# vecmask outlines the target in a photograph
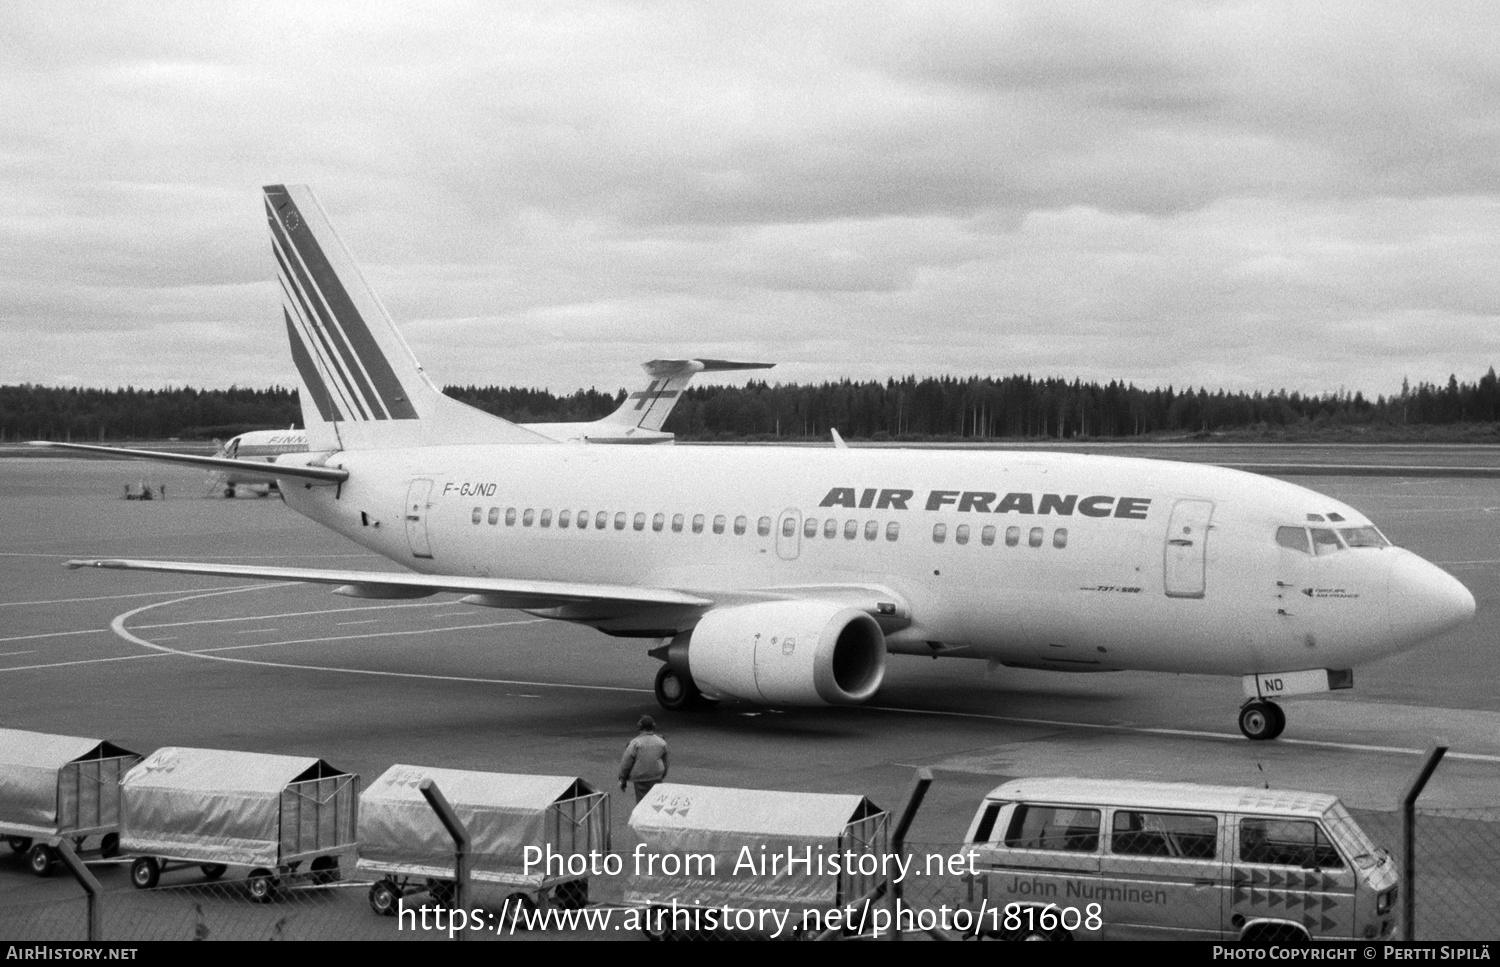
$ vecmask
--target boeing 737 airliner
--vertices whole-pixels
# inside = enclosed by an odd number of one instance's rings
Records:
[[[870,700],[882,683],[888,654],[972,658],[1003,666],[1086,672],[1132,669],[1242,676],[1246,697],[1238,724],[1249,739],[1274,739],[1287,721],[1276,698],[1350,686],[1353,665],[1411,648],[1470,620],[1476,607],[1470,591],[1440,568],[1390,543],[1364,514],[1341,502],[1283,481],[1213,466],[1080,455],[848,449],[587,446],[557,440],[446,398],[423,371],[306,186],[266,187],[265,202],[309,448],[275,463],[81,447],[242,471],[276,483],[293,509],[416,572],[406,574],[138,560],[74,561],[81,566],[316,582],[358,598],[413,598],[447,591],[474,605],[522,610],[656,643],[658,700],[671,709],[707,698],[778,704],[854,704]]]

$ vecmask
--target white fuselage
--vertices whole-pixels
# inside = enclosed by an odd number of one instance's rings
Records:
[[[419,572],[672,588],[703,595],[804,586],[879,586],[899,596],[912,620],[886,637],[891,652],[977,657],[1018,666],[1080,671],[1133,669],[1237,675],[1312,668],[1344,668],[1413,646],[1469,618],[1474,602],[1461,583],[1411,553],[1391,546],[1329,547],[1323,555],[1278,544],[1278,528],[1370,528],[1368,518],[1339,501],[1279,480],[1208,466],[1062,454],[738,447],[605,447],[578,445],[503,445],[374,450],[286,458],[348,469],[351,477],[340,488],[288,486],[284,496],[296,510]]]

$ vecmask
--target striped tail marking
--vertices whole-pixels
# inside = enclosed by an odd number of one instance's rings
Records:
[[[293,355],[299,373],[312,396],[319,414],[326,421],[414,420],[420,417],[363,317],[291,195],[281,185],[266,188],[265,200]],[[327,224],[319,212],[312,216],[321,224]],[[334,236],[331,244],[341,245]]]

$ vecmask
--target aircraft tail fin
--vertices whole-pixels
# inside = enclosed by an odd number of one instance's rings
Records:
[[[284,319],[301,389],[301,404],[310,450],[349,450],[475,443],[549,443],[550,439],[445,396],[426,374],[331,225],[323,209],[307,186],[272,185],[264,188],[265,204],[282,293]]]
[[[693,376],[700,372],[733,371],[772,368],[775,363],[746,362],[706,359],[678,359],[674,360],[652,360],[642,365],[651,381],[645,390],[629,394],[619,408],[598,422],[639,428],[644,430],[659,431]]]

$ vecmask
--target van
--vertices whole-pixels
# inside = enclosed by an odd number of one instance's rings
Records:
[[[972,860],[967,886],[973,934],[1016,939],[1206,939],[1293,943],[1317,939],[1363,940],[1392,938],[1396,930],[1397,871],[1390,853],[1376,846],[1335,797],[1307,792],[1170,783],[1067,778],[1013,780],[994,789],[981,804],[966,837]]]

